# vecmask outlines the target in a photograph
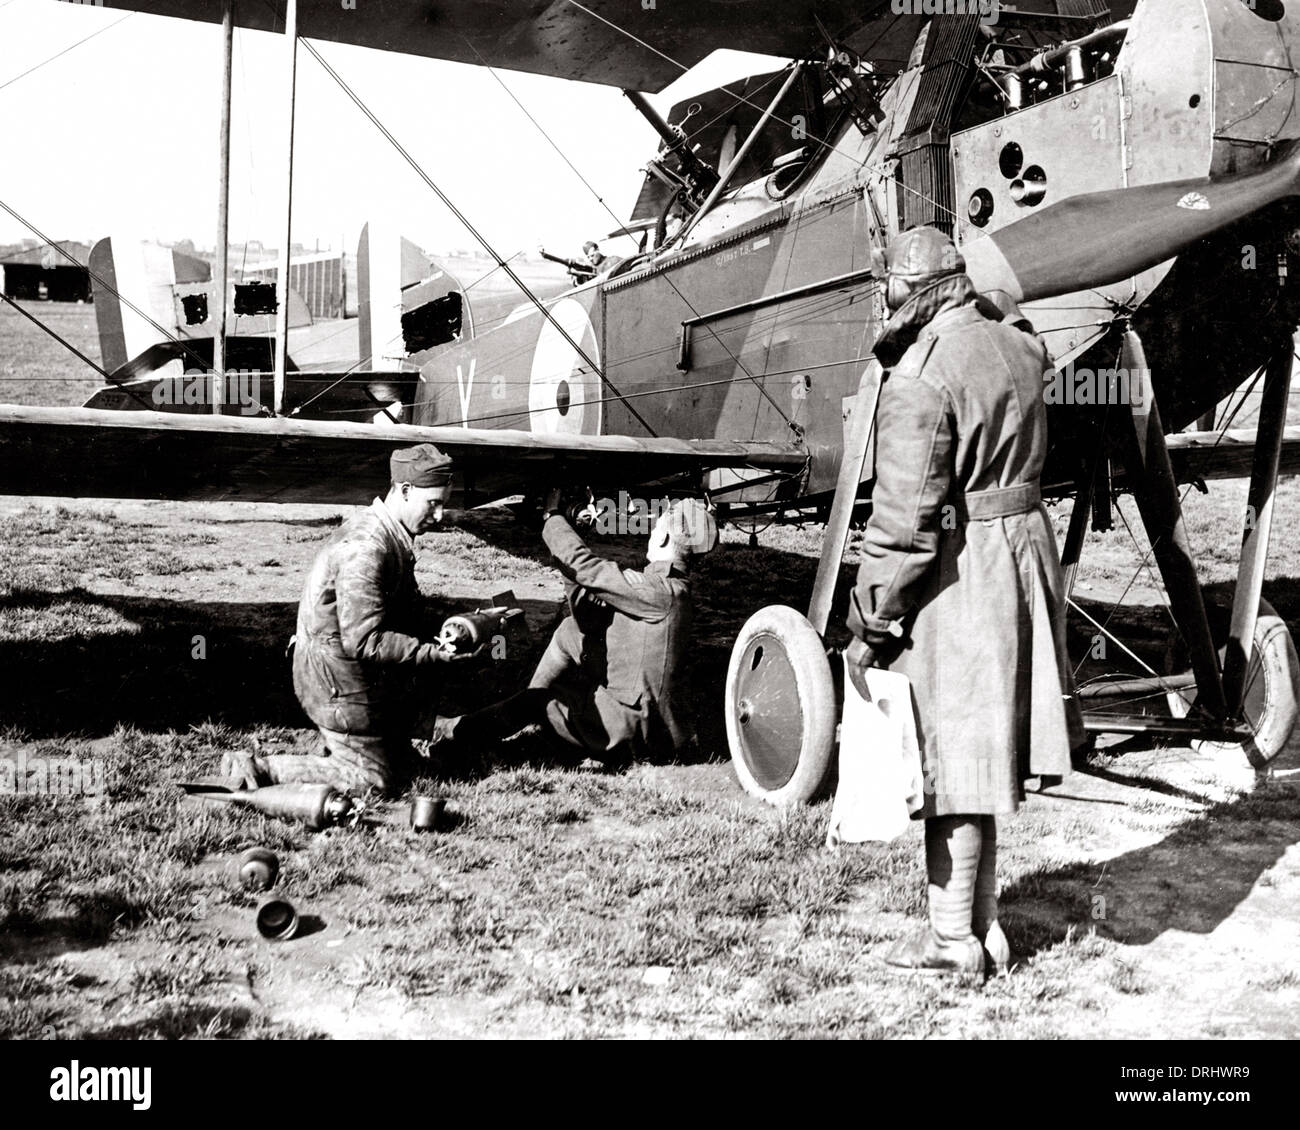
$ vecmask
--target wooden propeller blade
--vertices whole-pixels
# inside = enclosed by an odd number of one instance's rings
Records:
[[[962,247],[969,274],[981,292],[1004,291],[1016,302],[1039,300],[1117,282],[1176,256],[1185,248],[1277,201],[1300,193],[1300,150],[1299,146],[1261,171],[1222,178],[1202,178],[1079,195],[1054,204],[993,234],[973,240]]]

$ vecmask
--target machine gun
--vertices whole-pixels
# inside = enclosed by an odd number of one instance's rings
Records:
[[[598,269],[589,263],[578,260],[570,259],[548,253],[543,249],[538,250],[543,259],[565,266],[576,286],[594,279]]]
[[[637,91],[624,89],[623,93],[659,134],[664,144],[663,156],[672,155],[677,159],[678,172],[668,168],[660,157],[649,162],[649,171],[661,180],[681,188],[685,200],[693,210],[698,209],[719,180],[719,173],[697,154],[680,127],[669,124],[649,103],[643,94]]]

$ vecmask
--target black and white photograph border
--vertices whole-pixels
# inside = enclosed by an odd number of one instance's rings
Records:
[[[1300,1036],[1300,658],[1300,409],[1290,406],[1300,309],[1299,0],[0,0],[0,1034],[9,1041],[427,1039],[1272,1041]],[[1215,1071],[1136,1049],[1097,1084],[1096,1102],[1250,1102],[1250,1050]],[[40,1094],[150,1107],[151,1075],[58,1054]]]

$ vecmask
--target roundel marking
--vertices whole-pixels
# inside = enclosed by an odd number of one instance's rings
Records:
[[[529,398],[530,427],[533,431],[554,433],[599,434],[602,416],[599,378],[567,341],[556,324],[599,366],[600,361],[595,333],[586,308],[575,298],[563,298],[549,309],[553,319],[544,319],[535,347],[530,375]]]

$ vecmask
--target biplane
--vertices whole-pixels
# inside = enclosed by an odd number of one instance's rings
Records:
[[[121,395],[116,410],[0,407],[0,487],[8,493],[281,501],[363,502],[393,446],[430,440],[456,458],[460,501],[469,506],[565,482],[608,493],[707,492],[727,518],[813,518],[825,523],[823,552],[807,614],[758,608],[736,642],[726,685],[726,725],[736,772],[747,790],[777,804],[810,798],[827,778],[838,714],[825,640],[851,526],[869,504],[875,392],[884,376],[871,348],[886,313],[870,254],[899,230],[930,223],[955,236],[977,287],[1005,310],[1019,309],[1045,341],[1056,368],[1044,378],[1052,434],[1043,495],[1074,500],[1061,554],[1072,584],[1088,528],[1108,529],[1119,492],[1134,496],[1186,655],[1185,669],[1100,679],[1083,688],[1090,730],[1227,743],[1262,768],[1282,748],[1295,720],[1300,665],[1285,625],[1261,600],[1277,477],[1300,469],[1300,431],[1287,425],[1300,261],[1300,130],[1293,49],[1300,45],[1300,16],[1279,0],[1025,0],[1014,7],[931,0],[751,0],[655,5],[599,0],[258,0],[104,0],[108,6],[222,24],[284,35],[290,75],[296,49],[319,39],[620,86],[661,137],[632,215],[610,220],[636,251],[604,259],[591,279],[544,298],[500,261],[524,298],[508,315],[476,327],[465,295],[402,279],[400,364],[390,373],[375,358],[341,377],[286,370],[284,321],[276,325],[274,397],[264,418],[150,412]],[[1215,629],[1182,516],[1180,490],[1207,479],[1250,476],[1238,574],[1226,630]],[[645,97],[721,46],[786,57],[789,66],[685,100],[661,117]],[[393,400],[383,427],[304,412],[292,391],[336,381],[384,386],[372,399]],[[1233,430],[1214,410],[1248,384],[1261,390],[1257,427]],[[209,305],[224,328],[229,285],[221,270]],[[280,271],[277,318],[287,317],[286,271]],[[227,335],[212,329],[218,378]],[[362,354],[381,352],[379,328]]]

